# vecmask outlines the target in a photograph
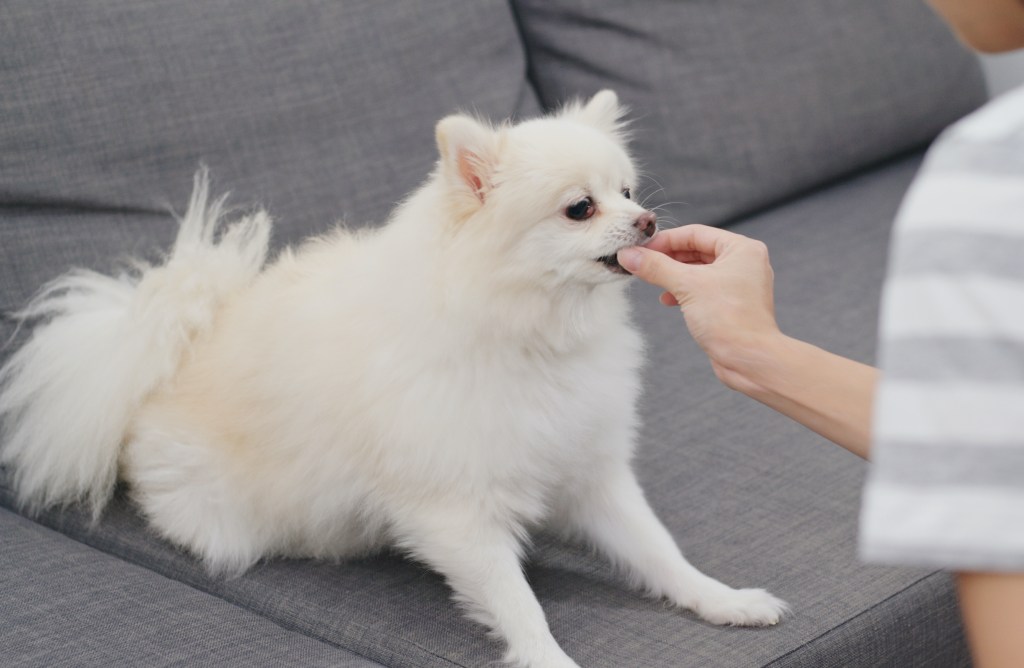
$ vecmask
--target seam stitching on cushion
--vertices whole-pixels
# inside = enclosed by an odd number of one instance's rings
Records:
[[[943,571],[932,571],[865,609],[846,619],[840,623],[824,631],[801,645],[778,656],[767,663],[762,664],[762,668],[771,668],[786,658],[804,651],[810,646],[815,644],[827,636],[848,626],[869,613],[882,606],[928,579],[943,573]]]

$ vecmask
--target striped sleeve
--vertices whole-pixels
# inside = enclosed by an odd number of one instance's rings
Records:
[[[859,548],[865,560],[960,570],[1024,571],[1024,88],[997,99],[948,130],[932,148],[897,217],[881,315],[879,360],[882,372],[874,411],[872,465],[863,497]]]

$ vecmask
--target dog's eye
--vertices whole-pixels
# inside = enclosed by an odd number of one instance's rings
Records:
[[[565,211],[565,215],[572,220],[584,220],[589,218],[594,215],[595,211],[593,200],[587,197],[567,207]]]
[[[629,199],[631,199],[631,191],[628,187],[624,189],[622,193],[624,197],[628,200]]]

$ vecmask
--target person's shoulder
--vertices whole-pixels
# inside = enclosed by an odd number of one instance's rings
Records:
[[[995,98],[976,111],[948,127],[931,146],[909,194],[928,201],[927,212],[932,218],[949,219],[954,211],[964,219],[995,218],[1013,222],[1016,235],[1022,231],[1019,214],[1024,173],[1024,87],[1020,87]],[[952,207],[943,214],[942,209]]]
[[[955,123],[943,135],[942,140],[957,143],[962,142],[1004,145],[1008,144],[1024,144],[1024,85],[992,99],[984,106]]]
[[[978,110],[949,127],[932,145],[901,206],[894,233],[896,238],[921,234],[937,234],[945,236],[952,232],[969,233],[978,237],[979,243],[991,245],[992,241],[987,235],[1016,239],[1024,239],[1024,225],[1020,214],[1024,189],[1024,86],[997,97]]]

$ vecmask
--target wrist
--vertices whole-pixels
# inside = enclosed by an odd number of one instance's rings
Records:
[[[774,329],[732,338],[718,343],[706,351],[716,375],[723,384],[733,390],[762,401],[767,393],[772,392],[772,384],[779,376],[779,369],[790,355],[795,341],[778,330]]]
[[[726,386],[760,402],[789,417],[863,458],[869,458],[871,445],[871,417],[878,372],[873,367],[842,357],[775,331],[738,340],[709,354],[716,373]]]

